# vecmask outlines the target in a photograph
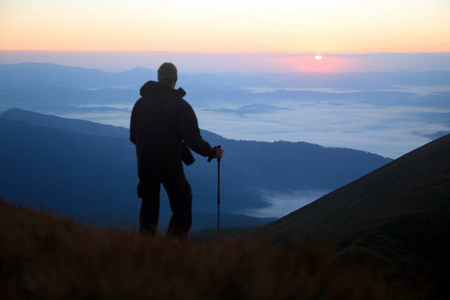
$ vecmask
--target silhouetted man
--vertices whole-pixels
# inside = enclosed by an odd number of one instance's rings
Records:
[[[188,164],[193,162],[193,158],[188,148],[203,156],[211,158],[221,158],[223,151],[220,147],[213,147],[201,137],[196,116],[192,108],[183,98],[187,94],[182,88],[174,89],[177,79],[177,69],[172,63],[163,63],[158,70],[158,82],[149,81],[142,86],[140,90],[141,98],[136,102],[132,111],[130,126],[130,139],[136,146],[139,179],[138,194],[142,198],[142,202],[139,219],[140,223],[139,230],[142,233],[156,234],[158,225],[160,198],[160,187],[162,183],[169,197],[172,215],[167,233],[168,237],[186,238],[192,223],[192,198],[191,187],[185,176],[182,161]]]

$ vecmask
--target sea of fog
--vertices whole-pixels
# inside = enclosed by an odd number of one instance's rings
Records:
[[[260,189],[257,191],[262,197],[262,198],[268,205],[267,207],[255,209],[246,209],[236,212],[241,214],[263,218],[268,217],[275,217],[280,218],[312,202],[329,193],[331,191],[323,190],[299,190],[279,191]]]
[[[450,131],[450,86],[423,86],[421,87],[396,87],[392,89],[371,91],[334,89],[284,89],[244,88],[235,92],[235,96],[227,94],[224,98],[219,94],[214,97],[199,96],[200,102],[194,97],[202,93],[196,90],[193,96],[188,93],[185,98],[194,108],[201,128],[218,134],[228,139],[267,141],[303,141],[329,147],[341,147],[362,150],[395,159],[424,144],[441,133]],[[128,128],[131,111],[135,99],[127,99],[124,104],[102,105],[91,104],[73,112],[56,114],[64,117],[89,120]]]

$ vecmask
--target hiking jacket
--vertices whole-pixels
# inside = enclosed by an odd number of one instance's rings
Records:
[[[152,167],[152,166],[177,162],[181,161],[181,144],[183,140],[187,143],[190,149],[203,156],[213,156],[213,151],[209,143],[203,140],[199,130],[197,118],[190,104],[182,98],[187,94],[184,90],[180,88],[176,90],[169,86],[155,81],[149,81],[141,87],[140,92],[141,97],[135,104],[132,111],[130,126],[130,139],[136,146],[139,172],[144,171]]]

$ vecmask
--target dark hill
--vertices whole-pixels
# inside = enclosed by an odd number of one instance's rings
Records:
[[[262,233],[275,241],[279,246],[284,245],[287,239],[292,247],[300,247],[317,238],[322,238],[344,257],[357,255],[361,261],[374,261],[379,265],[387,265],[394,266],[405,276],[416,281],[429,276],[436,286],[441,295],[449,296],[446,286],[450,268],[450,134],[411,152],[388,164],[348,184],[304,207],[284,217],[262,227]]]
[[[0,193],[6,199],[18,199],[45,207],[50,199],[60,204],[62,197],[68,202],[79,202],[71,190],[76,190],[80,197],[95,206],[99,201],[121,203],[120,207],[108,204],[109,210],[125,212],[129,219],[136,219],[130,209],[130,202],[138,206],[135,191],[137,177],[134,145],[128,141],[128,129],[79,120],[74,120],[39,114],[18,109],[12,109],[0,114],[0,137],[5,146],[0,149],[0,179],[5,183]],[[263,200],[264,191],[277,192],[289,190],[333,190],[391,161],[390,159],[362,151],[338,148],[328,148],[307,143],[242,141],[230,140],[206,131],[202,131],[203,137],[213,145],[221,145],[227,151],[221,165],[221,188],[223,203],[221,207],[224,212],[235,213],[250,208],[259,208],[270,205]],[[217,165],[206,162],[205,158],[196,155],[196,163],[185,169],[195,193],[194,211],[216,213],[216,187]],[[108,186],[114,187],[114,192]]]
[[[0,150],[0,195],[9,201],[31,207],[35,207],[69,216],[88,224],[117,227],[120,225],[135,226],[139,210],[139,200],[136,194],[137,177],[135,151],[133,145],[128,139],[113,137],[106,135],[120,132],[111,127],[84,121],[69,120],[48,116],[42,120],[42,124],[50,126],[57,124],[66,130],[41,126],[32,126],[22,122],[6,120],[0,117],[0,139],[2,143]],[[223,218],[224,226],[240,226],[261,225],[273,220],[274,218],[265,219],[231,214],[224,214]],[[215,226],[215,214],[204,213],[203,209],[197,205],[194,209],[194,221],[192,231]],[[164,192],[162,195],[161,229],[165,227],[170,217]],[[196,195],[197,202],[206,201],[215,196],[214,189],[215,180],[210,180],[210,195],[202,199]],[[206,194],[208,181],[199,182],[193,178],[193,185]],[[43,115],[23,112],[32,121],[41,119]],[[228,189],[223,194],[232,199],[241,194]],[[90,127],[92,134],[87,134]]]

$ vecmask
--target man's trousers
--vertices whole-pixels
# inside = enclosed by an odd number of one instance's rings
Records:
[[[140,223],[139,230],[142,233],[147,233],[152,235],[156,235],[158,226],[160,202],[160,188],[162,184],[167,192],[172,212],[172,215],[166,236],[183,239],[187,238],[192,222],[192,196],[191,187],[186,178],[184,172],[182,162],[180,162],[170,164],[156,165],[152,167],[146,168],[146,172],[140,172],[140,184],[139,193],[142,198],[142,202],[139,219]]]

